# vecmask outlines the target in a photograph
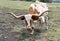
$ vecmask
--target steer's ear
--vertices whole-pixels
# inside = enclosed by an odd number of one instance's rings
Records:
[[[40,17],[36,15],[32,15],[31,19],[32,18],[34,20],[38,20],[39,18]]]
[[[21,16],[20,18],[21,20],[25,20],[25,16]]]

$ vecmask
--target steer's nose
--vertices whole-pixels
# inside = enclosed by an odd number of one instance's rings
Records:
[[[29,29],[34,29],[34,27],[28,26]]]
[[[28,26],[29,29],[31,29],[31,26]]]

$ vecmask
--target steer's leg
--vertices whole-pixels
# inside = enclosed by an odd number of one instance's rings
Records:
[[[45,19],[45,17],[43,16],[41,16],[41,29],[40,27],[41,31],[43,31],[47,30],[47,25]]]
[[[31,34],[34,34],[34,27],[32,27],[31,30],[32,30]]]
[[[48,29],[48,16],[45,16],[45,21],[47,29]]]

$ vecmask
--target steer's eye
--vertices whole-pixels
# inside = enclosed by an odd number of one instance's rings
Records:
[[[21,20],[25,20],[25,16],[21,16],[20,18]]]
[[[31,18],[34,20],[38,20],[40,18],[38,16],[34,15],[33,14]]]

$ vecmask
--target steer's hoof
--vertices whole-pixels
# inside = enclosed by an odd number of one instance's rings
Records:
[[[32,35],[33,35],[33,33],[29,33]]]
[[[33,31],[29,34],[33,35],[34,33],[34,31]]]

